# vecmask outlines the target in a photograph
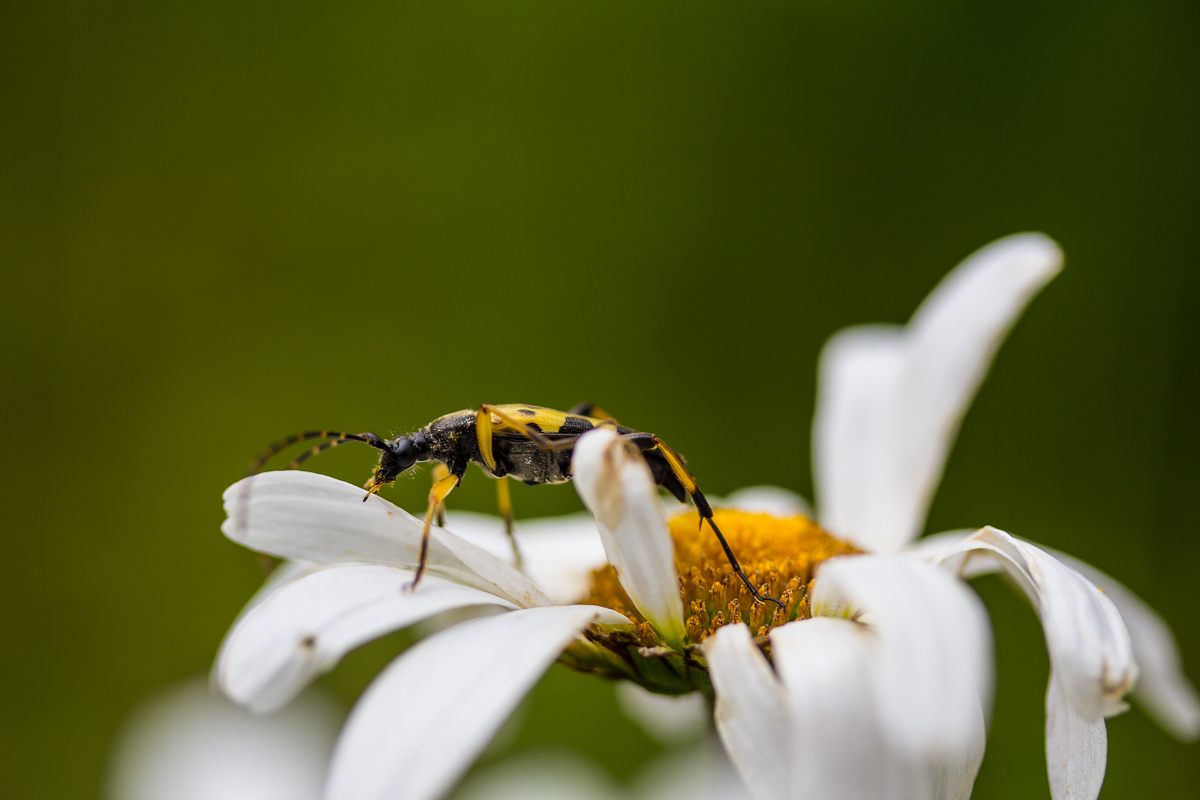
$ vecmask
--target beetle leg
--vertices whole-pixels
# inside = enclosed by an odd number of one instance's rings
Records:
[[[406,588],[406,592],[415,590],[427,567],[428,547],[431,527],[438,508],[443,504],[446,497],[460,483],[461,477],[453,474],[448,474],[436,482],[429,494],[429,503],[424,523],[417,569],[413,580]]]
[[[674,475],[691,498],[701,519],[701,526],[706,520],[716,535],[734,572],[744,584],[751,595],[760,603],[773,602],[781,608],[786,608],[778,599],[762,595],[742,569],[727,541],[714,520],[711,506],[691,475],[684,466],[682,457],[660,439],[652,434],[638,432],[625,435],[623,439],[634,444],[644,453],[655,452],[664,459]]]
[[[450,474],[449,470],[443,463],[435,463],[431,475],[434,485]],[[435,524],[439,527],[445,527],[446,521],[445,513],[446,511],[444,502],[439,503],[435,520]]]
[[[498,478],[497,485],[498,509],[504,521],[505,531],[512,548],[515,560],[515,564],[518,569],[522,568],[522,558],[515,535],[514,525],[515,523],[508,478]]]

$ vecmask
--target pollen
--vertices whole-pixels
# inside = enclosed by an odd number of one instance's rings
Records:
[[[764,636],[772,627],[811,616],[807,594],[817,565],[830,557],[861,552],[854,546],[832,537],[807,517],[778,518],[767,514],[715,509],[714,519],[750,580],[763,596],[778,598],[785,607],[755,601],[739,577],[735,575],[714,532],[693,512],[671,518],[669,528],[673,539],[688,640],[694,644],[702,642],[720,626],[740,621],[748,625],[754,636]],[[652,627],[638,614],[610,564],[594,571],[591,593],[584,602],[614,609],[634,621],[634,634],[643,647],[653,647],[661,644]]]

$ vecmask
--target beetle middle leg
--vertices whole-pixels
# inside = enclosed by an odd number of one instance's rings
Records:
[[[443,463],[435,462],[431,475],[434,486],[444,478],[450,474],[449,470]],[[438,527],[444,528],[446,524],[446,510],[444,502],[440,502],[438,506],[436,514],[435,523]]]

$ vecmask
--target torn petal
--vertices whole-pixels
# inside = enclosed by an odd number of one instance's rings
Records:
[[[577,491],[596,518],[606,553],[630,599],[666,642],[676,648],[680,647],[685,632],[683,611],[674,559],[674,545],[669,532],[666,516],[652,476],[644,460],[625,443],[611,428],[603,427],[585,434],[575,446],[572,465]]]

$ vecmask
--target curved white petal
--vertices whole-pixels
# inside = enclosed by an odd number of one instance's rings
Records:
[[[586,595],[590,588],[592,571],[607,564],[607,560],[595,518],[586,511],[566,516],[517,520],[516,536],[522,557],[522,570],[556,604],[575,604]],[[501,518],[489,515],[450,511],[447,516],[447,529],[507,562],[512,562],[512,547],[504,531]]]
[[[528,691],[565,648],[588,625],[596,621],[608,623],[625,619],[609,610],[590,606],[566,606],[522,610],[465,622],[421,642],[394,660],[366,690],[347,722],[336,745],[325,795],[326,800],[431,800],[440,796],[460,777]]]
[[[1116,608],[1108,597],[1084,577],[1043,550],[997,529],[985,527],[963,540],[956,549],[957,554],[980,550],[990,553],[1017,582],[1035,605],[1041,619],[1052,667],[1066,694],[1079,712],[1091,721],[1125,711],[1124,696],[1132,687],[1138,675],[1129,634]]]
[[[716,698],[715,721],[717,731],[731,759],[756,800],[778,800],[792,797],[792,772],[788,764],[791,736],[782,687],[763,655],[753,643],[748,627],[741,622],[721,627],[703,643]]]
[[[785,704],[791,724],[787,765],[791,768],[792,796],[795,800],[900,800],[922,796],[925,786],[917,781],[920,777],[901,760],[894,743],[880,729],[878,688],[872,663],[877,656],[870,634],[863,626],[841,619],[815,618],[772,629],[770,633],[774,665],[785,688]]]
[[[987,613],[978,597],[965,585],[934,566],[897,556],[857,556],[832,559],[822,564],[813,587],[812,605],[815,616],[844,616],[850,610],[871,627],[878,639],[877,672],[881,721],[889,738],[920,757],[957,757],[964,742],[969,742],[977,727],[980,706],[990,708],[992,680],[991,632]]]
[[[1047,714],[1046,727],[1047,766],[1052,798],[1056,800],[1096,800],[1102,785],[1106,767],[1107,743],[1105,721],[1103,717],[1090,719],[1080,712],[1070,700],[1056,672],[1052,670],[1046,701]]]
[[[1127,588],[1106,574],[1079,560],[1056,551],[1050,551],[1060,560],[1077,571],[1103,591],[1116,607],[1128,630],[1139,675],[1132,698],[1177,738],[1190,741],[1200,738],[1200,701],[1194,688],[1183,673],[1179,649],[1168,625],[1152,608]]]
[[[742,488],[713,504],[717,506],[751,512],[767,513],[780,518],[803,516],[813,519],[815,515],[808,501],[798,494],[780,487],[766,485]]]
[[[201,678],[176,686],[141,705],[126,723],[113,749],[106,797],[119,800],[319,800],[324,776],[341,716],[335,704],[320,695],[309,694],[283,711],[268,717],[255,716],[214,694]]]
[[[287,703],[317,676],[332,669],[347,652],[373,639],[451,609],[489,605],[512,609],[517,607],[508,600],[431,575],[426,576],[416,592],[404,591],[413,578],[412,571],[377,565],[329,567],[285,584],[242,616],[229,631],[219,653],[215,667],[217,684],[230,699],[258,713],[273,711]]]
[[[987,552],[976,551],[960,552],[958,546],[977,529],[961,529],[933,534],[921,537],[900,552],[904,555],[932,564],[939,565],[963,579],[969,579],[1002,571],[1000,564]]]
[[[907,326],[861,326],[839,332],[827,344],[820,359],[817,406],[813,432],[814,479],[820,522],[836,534],[872,551],[893,552],[918,535],[963,414],[983,379],[999,345],[1028,302],[1061,269],[1062,253],[1054,242],[1040,234],[1019,234],[999,240],[978,251],[953,270],[924,302]]]
[[[321,474],[291,470],[265,473],[245,478],[227,489],[224,495],[227,518],[221,528],[228,538],[251,549],[279,556],[325,563],[362,562],[399,566],[415,566],[418,559],[423,522],[375,494],[366,498],[364,490]],[[508,563],[436,526],[431,533],[428,562],[430,571],[462,583],[503,595],[522,606],[546,605],[551,602],[532,581]]]
[[[1152,608],[1122,584],[1089,564],[1056,550],[1042,549],[1076,571],[1102,591],[1117,609],[1128,631],[1138,672],[1137,683],[1131,697],[1164,728],[1178,738],[1189,741],[1200,737],[1200,699],[1183,671],[1178,647],[1169,626]],[[921,538],[904,552],[934,563],[942,563],[965,579],[1002,570],[1001,562],[989,552],[976,550],[963,553],[959,546],[969,533],[963,531],[953,531]]]
[[[644,460],[610,428],[603,427],[584,434],[575,447],[572,466],[577,491],[596,518],[606,553],[630,599],[668,645],[679,647],[684,635],[684,617],[674,560],[674,550],[665,513],[652,476]]]
[[[620,681],[616,687],[617,703],[626,716],[638,723],[652,738],[664,744],[673,744],[696,738],[708,728],[710,710],[703,696],[698,692],[675,696],[653,693],[637,684],[627,681]]]

